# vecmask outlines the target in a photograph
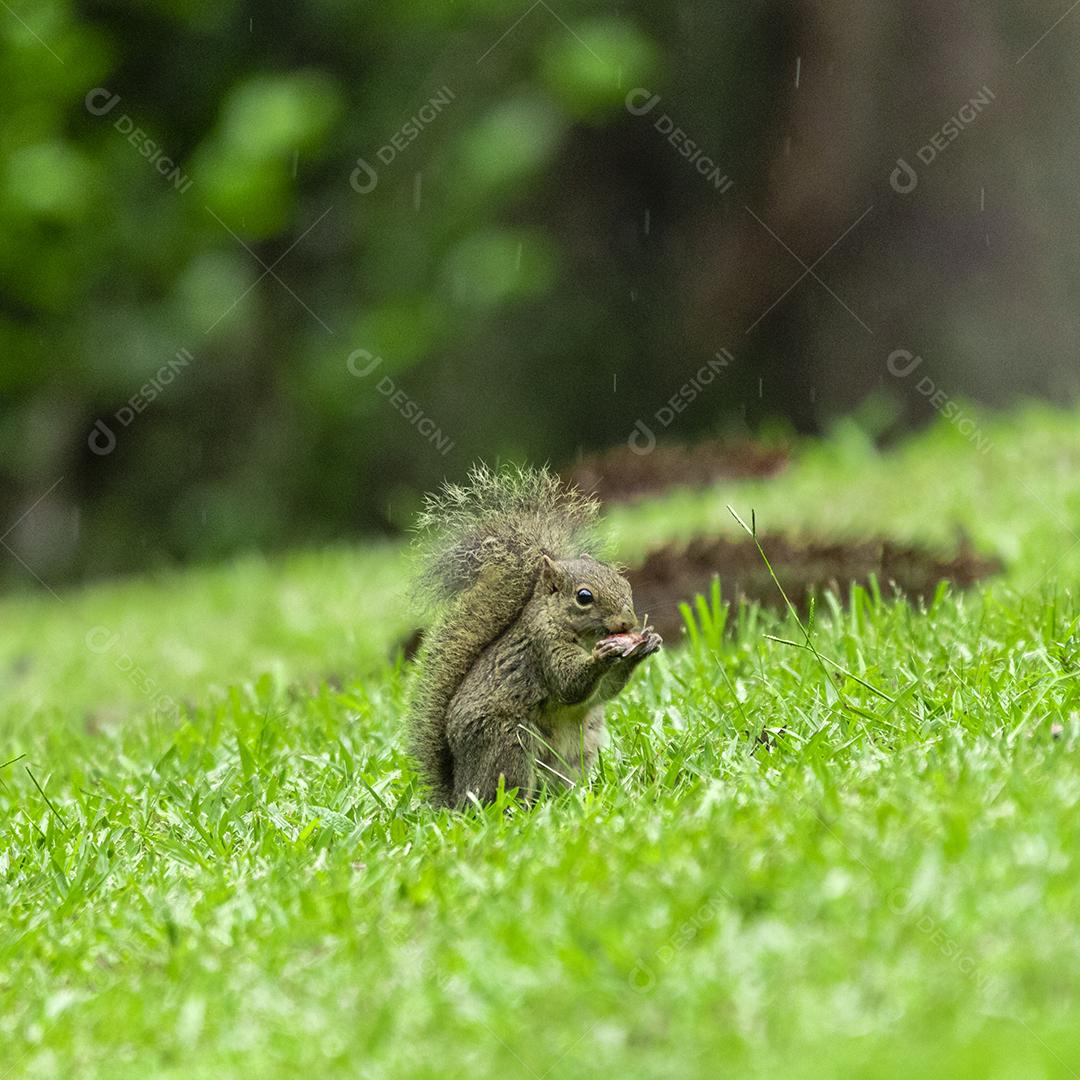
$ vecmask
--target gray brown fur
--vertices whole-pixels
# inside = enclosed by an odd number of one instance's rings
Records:
[[[461,807],[472,797],[486,803],[496,796],[500,780],[530,801],[544,783],[560,787],[584,779],[594,762],[604,732],[603,703],[621,691],[638,663],[661,646],[660,637],[646,627],[641,642],[628,653],[602,638],[637,626],[629,584],[615,568],[579,552],[592,545],[597,506],[544,470],[491,470],[481,467],[472,472],[469,486],[449,488],[430,501],[421,523],[421,590],[437,604],[437,617],[421,651],[409,712],[409,745],[434,803]],[[593,602],[584,607],[575,597],[582,586],[593,592]]]

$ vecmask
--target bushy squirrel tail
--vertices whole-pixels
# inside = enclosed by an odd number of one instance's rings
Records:
[[[453,765],[445,729],[446,712],[452,697],[483,650],[516,621],[534,589],[542,553],[554,558],[574,557],[595,544],[599,503],[568,486],[546,468],[532,469],[509,466],[494,470],[482,464],[473,468],[465,485],[448,485],[427,499],[417,524],[417,552],[416,599],[435,618],[424,634],[407,718],[409,747],[434,802],[442,806],[452,803]]]

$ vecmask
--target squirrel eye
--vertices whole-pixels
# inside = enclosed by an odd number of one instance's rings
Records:
[[[579,604],[583,606],[588,606],[594,601],[593,593],[587,588],[579,588],[576,593],[576,599]]]

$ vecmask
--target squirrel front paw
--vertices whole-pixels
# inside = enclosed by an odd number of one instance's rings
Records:
[[[645,627],[640,631],[611,635],[598,641],[593,654],[595,659],[604,660],[612,657],[637,661],[659,650],[662,644],[662,638],[650,627]]]
[[[624,639],[625,635],[614,635],[597,641],[592,653],[593,659],[597,661],[612,661],[623,657],[626,653],[626,643]]]

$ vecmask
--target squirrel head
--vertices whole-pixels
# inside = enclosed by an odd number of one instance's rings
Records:
[[[629,581],[613,567],[584,554],[577,559],[557,560],[543,554],[534,595],[538,604],[551,615],[553,623],[579,637],[592,640],[611,634],[628,632],[638,625]]]

